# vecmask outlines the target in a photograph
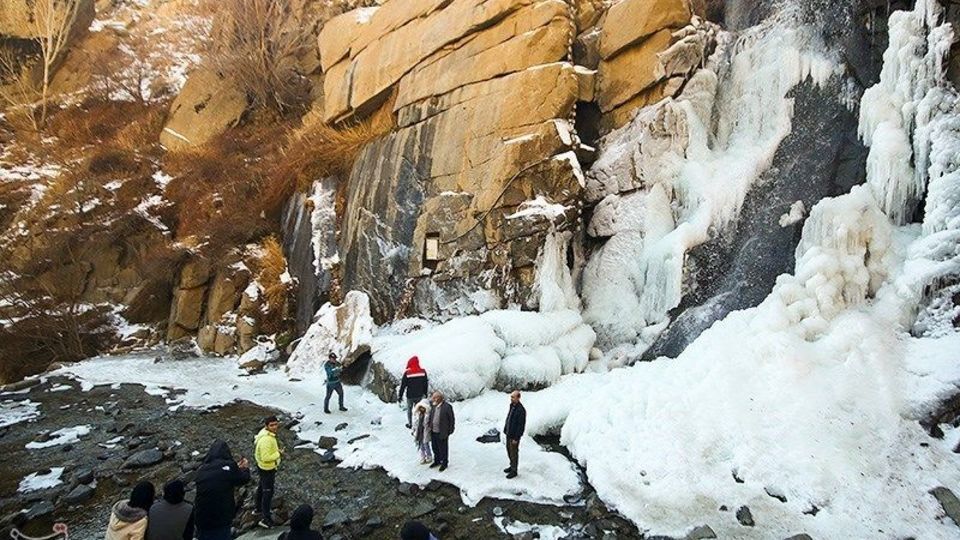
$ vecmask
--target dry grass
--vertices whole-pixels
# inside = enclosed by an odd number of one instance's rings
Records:
[[[282,277],[287,271],[287,262],[281,245],[275,236],[269,236],[261,243],[258,258],[252,262],[257,276],[257,280],[263,288],[263,308],[254,314],[262,331],[266,333],[279,333],[288,329],[290,320],[289,316],[292,299],[292,283],[282,281]]]

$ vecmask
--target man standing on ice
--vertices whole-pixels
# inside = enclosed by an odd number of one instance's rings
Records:
[[[405,390],[407,398],[407,420],[406,427],[411,429],[413,407],[427,395],[428,387],[428,379],[426,371],[420,367],[418,356],[413,356],[408,360],[407,365],[401,380],[398,397],[398,401],[402,402]]]
[[[514,390],[510,396],[510,404],[508,413],[505,421],[504,432],[506,440],[506,448],[509,461],[509,466],[504,470],[507,478],[511,479],[517,476],[519,448],[520,439],[525,431],[526,412],[524,407],[520,402],[520,394],[519,390]]]
[[[339,410],[344,412],[348,410],[344,407],[344,396],[343,387],[340,378],[342,367],[336,354],[332,352],[328,356],[328,360],[324,363],[324,367],[326,375],[326,393],[324,401],[324,412],[330,415],[329,404],[330,398],[335,391],[338,394],[339,402]]]
[[[448,464],[449,437],[455,430],[455,416],[451,405],[445,401],[443,394],[438,391],[433,393],[432,398],[433,406],[430,411],[429,424],[431,428],[431,440],[434,457],[434,461],[430,466],[431,468],[438,467],[441,472],[447,470]]]

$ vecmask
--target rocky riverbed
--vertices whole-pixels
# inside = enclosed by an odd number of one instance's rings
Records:
[[[102,538],[112,502],[124,498],[134,483],[146,479],[158,486],[173,478],[191,480],[209,444],[218,437],[228,441],[236,456],[252,454],[252,438],[262,418],[274,411],[243,401],[203,410],[169,406],[170,394],[164,397],[147,394],[142,386],[129,384],[95,387],[83,392],[79,382],[57,375],[25,387],[8,388],[0,393],[4,423],[21,420],[0,428],[0,455],[4,456],[0,476],[0,537],[7,537],[12,526],[34,536],[49,534],[54,522],[67,522],[72,539]],[[399,528],[406,519],[418,518],[446,538],[643,538],[632,524],[605,508],[588,486],[584,486],[583,499],[565,507],[488,499],[471,508],[463,504],[457,487],[434,481],[424,488],[398,482],[383,471],[340,468],[334,453],[321,454],[310,448],[295,448],[301,441],[289,430],[297,420],[281,415],[286,427],[280,436],[288,451],[278,482],[277,515],[283,519],[296,506],[307,501],[316,508],[315,526],[322,527],[326,538],[397,538]],[[238,534],[254,527],[251,510],[255,483],[238,492],[244,503],[235,523]],[[541,444],[556,448],[546,439]]]

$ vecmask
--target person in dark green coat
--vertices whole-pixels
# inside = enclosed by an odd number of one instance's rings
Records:
[[[324,412],[330,415],[329,402],[331,397],[334,392],[338,393],[340,411],[348,411],[344,406],[344,395],[342,383],[340,379],[342,367],[336,354],[331,352],[328,356],[328,360],[324,363],[324,367],[326,375],[326,393],[324,401]]]

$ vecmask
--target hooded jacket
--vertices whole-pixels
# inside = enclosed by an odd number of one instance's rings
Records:
[[[123,500],[116,503],[113,508],[111,514],[105,537],[105,540],[143,540],[146,532],[148,520],[146,510],[130,506],[128,501]]]
[[[415,406],[413,415],[414,421],[411,431],[416,443],[421,444],[429,443],[431,430],[429,422],[430,418],[430,403],[426,400],[422,400]],[[418,410],[423,406],[423,411]]]
[[[314,514],[312,507],[306,504],[304,504],[295,509],[290,519],[290,531],[281,534],[280,540],[323,540],[322,536],[318,531],[312,530],[310,528]]]
[[[408,361],[407,366],[401,379],[398,400],[402,401],[405,391],[409,400],[414,401],[418,401],[426,396],[428,389],[428,379],[426,371],[421,368],[418,357],[413,355]]]
[[[277,440],[276,434],[263,427],[254,438],[255,448],[255,458],[256,464],[259,469],[268,471],[277,469],[279,465],[281,457]]]
[[[236,512],[234,488],[246,484],[251,479],[249,470],[240,469],[233,457],[227,444],[218,440],[212,445],[199,469],[195,480],[196,488],[196,498],[194,506],[196,530],[212,530],[230,527]]]

